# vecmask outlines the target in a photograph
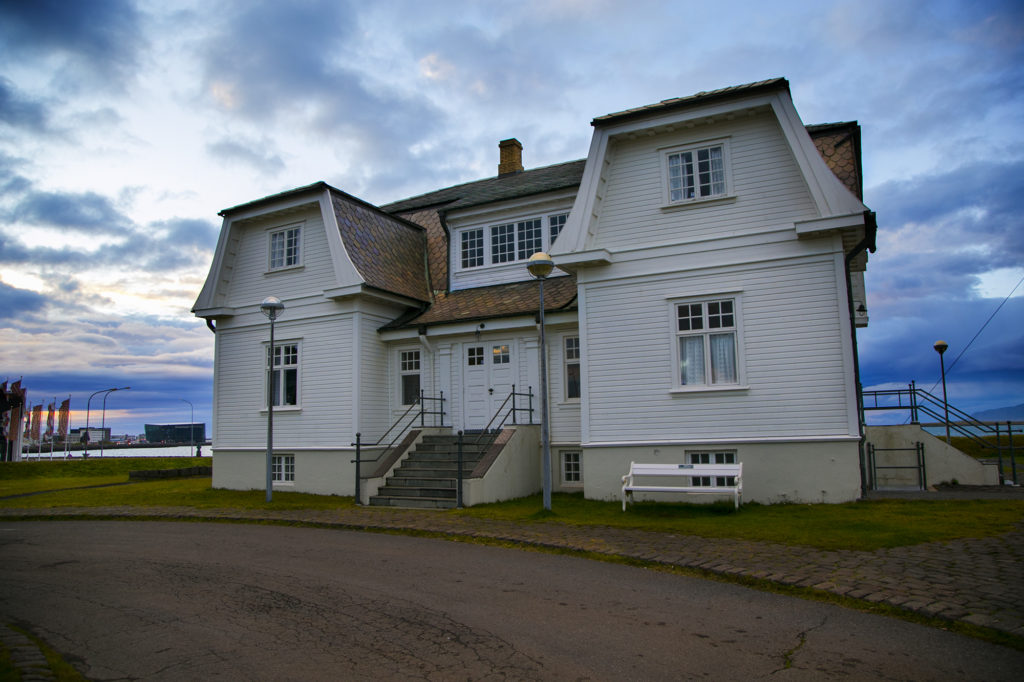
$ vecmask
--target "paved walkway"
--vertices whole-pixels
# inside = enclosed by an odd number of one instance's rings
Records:
[[[887,605],[933,617],[983,626],[1024,638],[1024,523],[1013,531],[996,537],[931,543],[876,551],[830,551],[753,541],[706,538],[598,526],[575,527],[539,522],[526,524],[469,518],[441,511],[427,511],[366,507],[324,511],[286,511],[198,510],[186,507],[37,509],[0,509],[0,518],[83,516],[109,518],[196,518],[286,521],[362,530],[409,530],[453,536],[479,537],[542,547],[575,550],[647,561],[731,577],[737,576],[821,591]]]

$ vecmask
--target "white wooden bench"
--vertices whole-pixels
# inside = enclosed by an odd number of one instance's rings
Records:
[[[629,473],[622,477],[622,489],[623,511],[626,511],[627,497],[632,501],[634,492],[685,493],[708,494],[732,494],[737,510],[740,504],[742,492],[742,463],[730,464],[684,464],[662,463],[655,464],[631,462]],[[692,477],[734,477],[734,485],[693,485]],[[686,484],[672,485],[661,482],[650,484],[637,483],[637,479],[647,479],[653,477],[663,478],[670,477],[681,477],[686,479]]]

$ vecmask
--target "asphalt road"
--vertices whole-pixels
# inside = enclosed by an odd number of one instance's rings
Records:
[[[412,537],[320,529],[197,523],[111,522],[9,522],[0,525],[0,620],[20,624],[43,638],[91,679],[201,680],[525,680],[810,679],[1017,680],[1024,663],[1024,654],[939,630],[737,586],[577,558]]]

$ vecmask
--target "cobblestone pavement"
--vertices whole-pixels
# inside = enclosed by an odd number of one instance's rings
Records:
[[[519,523],[469,518],[445,512],[363,507],[325,511],[280,511],[202,510],[172,507],[150,508],[108,507],[35,510],[27,509],[0,509],[0,518],[80,516],[95,518],[198,518],[295,522],[361,530],[405,530],[498,540],[541,547],[575,550],[671,565],[729,577],[739,576],[821,591],[907,610],[928,616],[969,623],[1024,637],[1024,526],[995,537],[931,543],[872,551],[832,551],[762,542],[689,536],[596,526],[570,527],[554,523]]]

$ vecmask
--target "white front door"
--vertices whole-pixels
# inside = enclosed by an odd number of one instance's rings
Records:
[[[515,367],[514,346],[511,340],[499,340],[464,344],[462,361],[464,368],[463,409],[465,429],[481,429],[487,426],[496,412],[511,392],[515,377]]]

